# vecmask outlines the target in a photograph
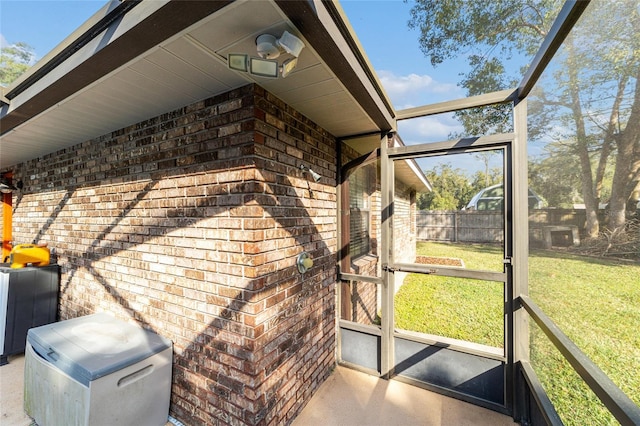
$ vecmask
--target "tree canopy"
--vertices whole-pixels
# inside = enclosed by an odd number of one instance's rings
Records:
[[[431,183],[433,188],[432,191],[419,194],[417,202],[417,207],[422,210],[460,210],[466,206],[473,196],[481,190],[489,186],[502,182],[502,174],[500,169],[487,169],[484,171],[477,171],[472,176],[468,176],[465,171],[459,168],[454,168],[448,163],[437,165],[434,169],[423,171]]]
[[[28,69],[34,57],[33,49],[27,44],[22,42],[8,47],[3,47],[0,51],[0,85],[5,86],[9,85],[14,81]]]
[[[552,184],[560,194],[545,193],[545,199],[564,204],[578,195],[587,208],[587,236],[597,237],[600,227],[597,215],[598,206],[607,196],[609,203],[609,228],[618,229],[624,228],[627,207],[635,204],[640,194],[640,84],[640,12],[635,1],[624,0],[617,2],[592,2],[578,24],[571,33],[530,96],[529,129],[530,140],[543,146],[545,159],[538,158],[530,167],[538,176],[530,174],[532,181]],[[550,29],[563,3],[552,0],[484,0],[478,1],[416,0],[411,13],[410,27],[419,29],[422,50],[434,66],[464,54],[469,66],[461,72],[460,84],[470,96],[514,87],[524,72],[511,59],[519,57],[532,58]],[[506,108],[466,110],[457,114],[468,136],[511,130],[510,113]]]

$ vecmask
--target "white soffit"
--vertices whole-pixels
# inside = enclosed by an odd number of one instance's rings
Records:
[[[255,82],[337,137],[374,131],[379,128],[364,109],[311,45],[273,1],[249,1],[239,0],[213,13],[53,105],[0,137],[0,167],[5,167],[59,150],[111,132],[135,123],[250,83]],[[234,52],[257,56],[255,38],[262,33],[280,34],[285,30],[302,38],[307,46],[302,50],[297,67],[287,78],[269,79],[231,70],[226,65],[226,54]],[[179,7],[181,2],[152,1],[145,0],[128,12],[115,29],[109,29],[73,54],[70,58],[11,100],[9,112],[38,96],[46,96],[49,86],[70,74],[102,45],[112,43],[151,14],[160,13],[165,6]],[[319,17],[328,27],[336,27],[319,2]],[[356,62],[344,40],[336,40],[346,58]],[[354,71],[374,93],[373,86],[357,65]],[[332,28],[332,37],[336,38],[337,28]],[[382,103],[378,102],[381,109],[388,114]]]

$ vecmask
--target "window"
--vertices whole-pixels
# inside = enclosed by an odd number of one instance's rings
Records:
[[[372,191],[372,181],[375,185],[375,176],[371,176],[370,167],[365,166],[358,169],[349,176],[349,197],[350,219],[350,240],[349,247],[350,257],[354,259],[368,253],[371,249],[370,226],[370,195]]]

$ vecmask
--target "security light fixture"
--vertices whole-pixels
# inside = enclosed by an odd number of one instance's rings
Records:
[[[246,72],[249,70],[248,65],[249,61],[248,60],[248,55],[232,53],[228,55],[228,67],[234,70]]]
[[[275,59],[279,57],[281,53],[287,53],[292,55],[297,58],[305,46],[301,40],[287,31],[285,31],[279,39],[270,34],[263,34],[257,37],[256,40],[257,51],[259,56],[264,59]]]
[[[249,69],[251,74],[263,77],[277,78],[278,76],[279,66],[277,61],[268,60],[257,58],[251,57],[249,61],[250,64]]]
[[[4,194],[8,194],[12,192],[17,190],[17,188],[11,184],[8,180],[4,179],[3,179],[1,180],[0,181],[0,192]]]
[[[281,68],[281,74],[283,78],[287,77],[293,70],[297,64],[298,59],[297,58],[293,58],[283,62],[283,64]]]
[[[258,57],[250,57],[249,55],[241,53],[230,53],[227,57],[228,68],[237,71],[246,72],[259,77],[277,78],[280,73],[283,78],[288,76],[297,65],[297,59],[305,45],[299,38],[286,31],[282,35],[279,39],[270,34],[265,34],[259,35],[256,39],[256,45]],[[280,65],[275,59],[282,54],[288,54],[294,57],[286,60]]]
[[[321,178],[322,176],[308,167],[302,164],[301,163],[300,168],[304,173],[309,173],[309,176],[310,174],[314,181],[314,182],[318,182]]]
[[[262,34],[256,38],[256,42],[257,52],[260,57],[264,59],[275,59],[279,57],[281,53],[280,49],[277,43],[277,39],[273,35],[267,34]]]
[[[284,32],[280,39],[277,40],[276,44],[287,52],[297,58],[300,54],[305,45],[299,38],[293,35],[287,31]]]

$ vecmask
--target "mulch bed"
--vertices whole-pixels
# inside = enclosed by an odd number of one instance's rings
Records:
[[[462,259],[456,258],[437,257],[425,256],[416,256],[416,263],[423,264],[437,265],[450,266],[464,267],[464,263]]]

